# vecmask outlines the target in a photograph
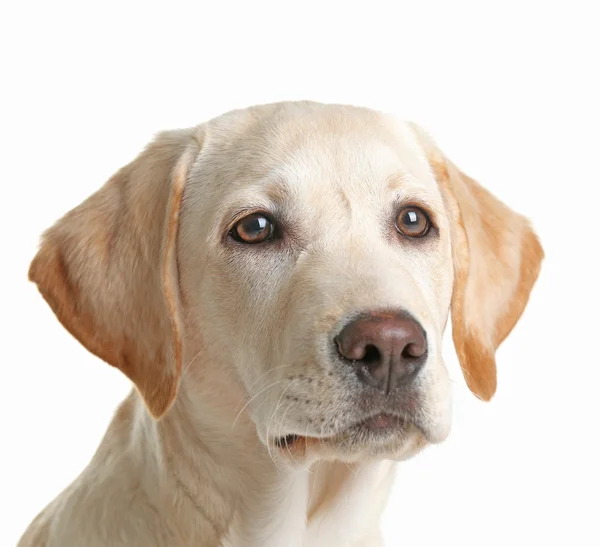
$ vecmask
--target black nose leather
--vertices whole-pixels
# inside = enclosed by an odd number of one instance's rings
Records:
[[[427,341],[425,332],[419,323],[405,313],[395,313],[379,312],[361,316],[346,325],[335,339],[339,355],[349,364],[354,367],[360,380],[364,383],[388,393],[400,386],[412,381],[424,364],[427,354]]]

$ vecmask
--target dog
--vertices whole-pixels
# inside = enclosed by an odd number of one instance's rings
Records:
[[[309,102],[287,102],[235,110],[194,128],[163,132],[135,159],[46,232],[28,274],[63,325],[88,350],[125,374],[135,386],[117,411],[91,463],[76,480],[36,517],[20,541],[20,547],[283,547],[382,546],[379,521],[393,482],[396,463],[449,436],[451,421],[450,381],[441,355],[441,339],[450,314],[456,351],[468,388],[486,402],[496,391],[495,351],[519,320],[539,273],[544,251],[529,222],[459,170],[418,126],[366,108]]]

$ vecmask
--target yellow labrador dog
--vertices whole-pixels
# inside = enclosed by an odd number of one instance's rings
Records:
[[[421,129],[378,112],[354,107],[290,102],[238,110],[191,129],[163,132],[132,162],[46,232],[29,274],[63,325],[90,351],[123,372],[136,387],[120,407],[95,455],[85,471],[34,520],[20,542],[21,547],[331,547],[381,546],[379,522],[394,476],[395,462],[411,457],[429,443],[439,443],[450,433],[451,409],[449,380],[441,354],[442,335],[451,308],[454,343],[468,387],[481,399],[490,400],[496,389],[495,350],[519,320],[539,272],[543,251],[527,220],[507,207],[449,161]]]

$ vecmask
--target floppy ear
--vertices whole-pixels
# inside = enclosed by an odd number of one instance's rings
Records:
[[[451,307],[453,339],[465,380],[471,391],[483,400],[490,400],[496,391],[497,378],[496,374],[495,351],[515,326],[526,306],[530,293],[539,273],[544,253],[539,241],[526,218],[510,209],[474,180],[463,173],[443,155],[424,131],[413,125],[425,150],[451,216],[454,271],[454,284]]]
[[[91,352],[119,369],[133,381],[152,415],[157,418],[164,414],[175,399],[181,373],[181,331],[176,248],[179,208],[188,169],[201,147],[195,130],[162,132],[135,160],[120,170],[98,191],[68,213],[44,234],[39,251],[31,263],[29,276],[66,329]]]

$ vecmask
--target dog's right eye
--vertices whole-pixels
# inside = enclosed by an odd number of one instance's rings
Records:
[[[255,213],[247,216],[237,222],[231,230],[229,234],[237,242],[249,244],[255,244],[264,242],[273,239],[275,231],[274,223],[265,215],[261,213]]]

